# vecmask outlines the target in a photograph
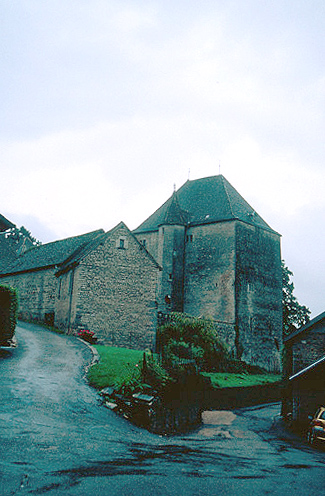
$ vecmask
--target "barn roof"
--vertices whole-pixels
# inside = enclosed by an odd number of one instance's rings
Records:
[[[101,229],[89,233],[37,246],[31,248],[21,255],[12,263],[5,267],[2,267],[0,271],[0,276],[38,270],[48,267],[59,266],[65,262],[69,258],[76,254],[92,241],[105,232]]]
[[[183,225],[193,226],[237,219],[249,224],[273,231],[270,227],[255,211],[222,175],[218,175],[195,180],[189,180],[175,193],[157,210],[134,231],[135,233],[155,231],[162,225],[168,223],[168,215],[172,208],[175,213],[176,204],[175,197],[177,197],[178,219],[182,218]]]

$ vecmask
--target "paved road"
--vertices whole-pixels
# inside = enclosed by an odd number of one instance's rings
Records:
[[[288,434],[273,420],[280,410],[277,404],[228,412],[205,412],[203,425],[195,432],[182,436],[168,437],[156,436],[135,427],[100,405],[97,394],[83,380],[84,368],[92,360],[88,347],[73,337],[60,336],[27,324],[21,324],[16,331],[19,346],[11,352],[0,351],[0,379],[1,395],[0,418],[0,495],[12,495],[89,496],[131,496],[246,495],[325,495],[325,451],[312,449],[297,437]]]

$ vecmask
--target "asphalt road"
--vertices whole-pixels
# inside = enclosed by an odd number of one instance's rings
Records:
[[[171,437],[157,436],[135,427],[100,404],[97,393],[87,385],[83,376],[85,367],[91,360],[90,349],[76,338],[57,335],[28,324],[20,324],[16,332],[18,347],[10,351],[0,350],[0,379],[1,395],[0,418],[0,495],[69,495],[145,496],[274,495],[325,495],[325,450],[311,448],[302,440],[284,430],[278,420],[279,405],[275,404],[232,411],[204,412],[202,426],[190,434]]]

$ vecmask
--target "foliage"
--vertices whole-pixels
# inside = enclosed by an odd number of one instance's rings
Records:
[[[88,380],[91,385],[99,389],[109,386],[119,388],[123,384],[129,385],[134,381],[139,380],[141,375],[141,363],[143,352],[138,350],[132,350],[124,348],[112,347],[101,345],[95,345],[95,346],[100,358],[99,362],[91,367],[87,374]]]
[[[177,357],[191,359],[195,361],[199,369],[208,370],[223,370],[231,359],[226,346],[218,337],[212,321],[207,319],[191,317],[180,313],[173,313],[169,322],[159,327],[157,340],[165,360],[170,361]]]
[[[29,240],[33,246],[37,246],[41,245],[41,242],[34,237],[32,235],[30,231],[28,230],[23,226],[20,228],[15,227],[10,229],[6,232],[6,237],[9,238],[9,237],[18,243],[21,239],[25,238],[29,239]]]
[[[283,315],[283,333],[285,337],[290,334],[302,326],[309,322],[310,310],[305,305],[300,305],[297,299],[293,294],[294,290],[294,285],[290,278],[294,275],[288,268],[282,259],[282,293]]]
[[[1,285],[0,288],[0,346],[6,345],[11,338],[13,337],[17,321],[18,307],[18,295],[17,291],[13,288],[8,286]]]
[[[95,337],[95,333],[86,329],[82,329],[82,330],[77,331],[77,336],[87,342],[91,344],[95,344],[97,341],[97,337]]]
[[[145,353],[143,359],[142,377],[144,382],[149,385],[158,392],[163,390],[167,386],[174,382],[173,378],[168,373],[164,367],[160,364],[159,357],[151,353]]]
[[[219,373],[204,373],[201,375],[211,378],[212,386],[217,388],[232,387],[245,387],[263,385],[275,383],[280,382],[282,378],[281,375],[271,374],[253,374],[241,373],[237,374],[231,373]]]

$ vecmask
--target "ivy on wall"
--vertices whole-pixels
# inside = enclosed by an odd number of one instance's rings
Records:
[[[17,291],[13,288],[8,286],[0,285],[0,346],[7,345],[9,340],[13,337],[17,321],[18,307],[18,295]]]

